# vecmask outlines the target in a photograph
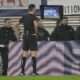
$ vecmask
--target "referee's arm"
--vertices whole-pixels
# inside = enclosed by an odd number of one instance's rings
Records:
[[[37,20],[35,20],[33,21],[35,29],[35,33],[38,33],[38,25]]]

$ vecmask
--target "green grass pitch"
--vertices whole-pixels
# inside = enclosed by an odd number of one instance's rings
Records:
[[[80,76],[76,76],[75,75],[71,76],[15,76],[13,77],[9,76],[5,77],[4,75],[4,77],[0,76],[0,80],[80,80]]]

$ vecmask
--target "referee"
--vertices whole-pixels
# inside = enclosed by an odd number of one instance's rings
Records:
[[[22,74],[25,75],[25,71],[24,73],[25,69],[26,58],[28,55],[28,51],[31,50],[32,55],[32,59],[33,73],[35,75],[39,75],[36,70],[36,62],[37,48],[37,35],[36,35],[38,31],[38,26],[37,19],[34,14],[35,14],[36,10],[35,5],[34,4],[30,4],[28,7],[29,12],[28,13],[28,14],[24,16],[20,19],[18,24],[15,25],[17,26],[23,23],[24,27],[24,31],[23,44],[23,49],[22,58],[22,62],[21,60],[22,64],[21,63],[22,67]]]

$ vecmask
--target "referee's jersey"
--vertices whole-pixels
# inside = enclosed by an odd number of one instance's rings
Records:
[[[28,14],[24,16],[19,20],[20,24],[24,23],[23,24],[24,28],[24,32],[25,34],[27,30],[29,34],[34,34],[35,32],[34,21],[37,20],[37,17],[34,16],[36,15]]]

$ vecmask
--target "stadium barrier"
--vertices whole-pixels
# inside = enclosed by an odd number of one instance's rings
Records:
[[[37,61],[37,72],[42,75],[58,75],[56,76],[61,75],[80,75],[80,42],[78,41],[55,41],[51,42],[38,42],[38,46]],[[22,42],[11,42],[9,45],[9,56],[8,56],[9,58],[8,73],[9,76],[16,76],[21,74],[21,60],[22,46]],[[28,75],[32,74],[32,69],[31,56],[30,51],[26,61],[25,70],[26,75]]]

